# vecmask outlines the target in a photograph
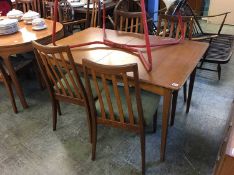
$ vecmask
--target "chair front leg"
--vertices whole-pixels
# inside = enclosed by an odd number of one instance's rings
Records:
[[[94,161],[96,157],[96,150],[97,136],[97,123],[95,122],[98,122],[94,120],[96,119],[92,119],[92,160]]]
[[[59,101],[57,99],[56,101],[58,113],[60,116],[62,115]]]
[[[140,137],[141,151],[142,166],[142,175],[146,174],[145,173],[145,134],[143,130],[141,131],[140,132]]]

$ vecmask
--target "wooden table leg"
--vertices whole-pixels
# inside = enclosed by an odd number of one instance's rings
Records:
[[[196,74],[196,68],[195,68],[190,76],[189,90],[188,95],[187,103],[186,112],[187,114],[189,112],[190,106],[192,95],[194,83]]]
[[[163,106],[162,123],[162,130],[161,141],[161,145],[160,160],[163,161],[165,160],[165,154],[167,138],[168,125],[169,115],[170,113],[171,99],[172,94],[170,90],[166,89],[165,90],[163,100]]]
[[[172,102],[171,117],[170,126],[173,126],[174,125],[174,121],[176,109],[177,103],[178,91],[174,91],[173,94]]]
[[[17,76],[13,66],[11,62],[9,57],[7,56],[2,56],[2,57],[4,61],[4,63],[8,71],[14,86],[17,94],[19,97],[21,103],[23,107],[24,108],[28,108],[28,105],[25,99],[23,91],[21,86],[17,78]]]

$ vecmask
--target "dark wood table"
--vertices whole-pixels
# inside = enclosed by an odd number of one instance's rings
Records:
[[[26,25],[23,21],[19,22],[19,31],[13,34],[0,36],[0,56],[3,60],[6,67],[12,80],[12,82],[16,90],[16,92],[20,99],[21,105],[22,103],[23,108],[27,108],[28,106],[21,86],[18,80],[16,73],[12,64],[10,60],[10,56],[16,54],[28,52],[33,50],[32,46],[31,41],[34,40],[43,44],[47,44],[51,42],[52,26],[53,21],[49,20],[45,20],[46,26],[47,24],[47,29],[36,31],[32,30],[32,25]],[[62,24],[58,23],[57,22],[56,38],[58,39],[62,38],[63,34],[63,28]],[[0,17],[1,18],[7,18],[5,17]]]
[[[103,45],[92,45],[85,47],[72,49],[72,53],[76,64],[81,65],[82,63],[82,59],[89,59],[96,62],[107,65],[119,65],[131,63],[137,63],[139,72],[140,84],[141,88],[143,89],[163,96],[163,103],[162,126],[160,159],[163,161],[165,158],[165,153],[167,138],[168,124],[171,105],[172,93],[179,90],[190,76],[191,74],[190,89],[192,89],[196,72],[196,67],[208,47],[208,43],[204,43],[187,40],[180,44],[155,48],[152,49],[153,63],[153,68],[151,72],[147,72],[143,66],[139,58],[133,54],[118,50],[109,48]],[[89,28],[85,30],[74,34],[70,36],[57,41],[57,45],[68,45],[94,41],[102,41],[102,35],[103,37],[102,29],[98,28]],[[107,30],[108,39],[121,43],[141,44],[145,42],[143,34],[137,34],[121,32],[111,30]],[[154,36],[150,36],[150,39],[158,39]],[[192,96],[192,90],[188,95]],[[142,105],[148,105],[147,103]]]

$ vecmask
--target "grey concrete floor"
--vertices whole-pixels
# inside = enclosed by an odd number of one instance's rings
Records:
[[[0,175],[45,175],[49,174],[64,175],[97,175],[110,174],[117,175],[140,174],[141,169],[140,146],[139,137],[117,129],[113,129],[102,127],[98,127],[98,139],[96,161],[91,161],[91,145],[89,144],[86,117],[84,109],[78,106],[67,104],[62,104],[61,107],[63,115],[58,117],[57,131],[52,132],[51,109],[51,105],[47,91],[41,91],[36,81],[21,77],[21,81],[30,108],[23,110],[18,99],[16,99],[19,110],[19,114],[14,114],[4,88],[1,84],[0,87]],[[166,162],[159,162],[161,123],[161,111],[159,111],[159,119],[157,133],[153,134],[147,134],[146,139],[146,174],[159,175],[208,175],[212,173],[218,150],[224,131],[232,101],[234,97],[234,61],[233,57],[228,64],[222,66],[222,76],[219,82],[215,72],[198,71],[194,88],[191,106],[190,113],[186,116],[182,92],[179,93],[175,124],[174,126],[169,128],[166,156]],[[233,26],[229,29],[224,29],[230,32],[234,32]]]

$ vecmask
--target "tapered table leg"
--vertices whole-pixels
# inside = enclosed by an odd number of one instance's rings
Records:
[[[162,123],[162,128],[161,143],[160,160],[163,161],[165,160],[165,154],[167,138],[168,126],[169,117],[170,113],[171,102],[171,98],[172,94],[171,90],[165,89],[164,95],[163,98],[163,106]]]
[[[195,79],[196,73],[196,68],[195,68],[190,76],[190,78],[189,89],[187,102],[186,113],[188,113],[190,108],[191,101],[193,89]]]

